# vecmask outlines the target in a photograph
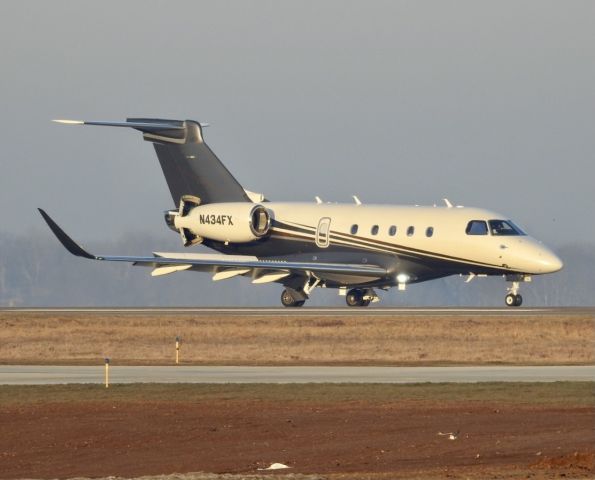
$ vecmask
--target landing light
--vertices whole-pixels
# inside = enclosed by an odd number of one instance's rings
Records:
[[[401,273],[397,275],[396,279],[399,284],[406,284],[410,279],[409,275],[405,273]]]

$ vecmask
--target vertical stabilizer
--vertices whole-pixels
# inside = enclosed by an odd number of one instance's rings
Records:
[[[178,126],[176,130],[165,130],[145,131],[142,138],[153,143],[175,205],[177,206],[182,196],[191,195],[200,198],[202,204],[221,202],[247,202],[251,201],[242,187],[204,141],[201,124],[191,120],[182,121],[155,119],[129,118],[126,122],[137,123],[171,124]]]

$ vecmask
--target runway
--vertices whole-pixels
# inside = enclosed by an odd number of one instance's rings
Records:
[[[156,314],[167,315],[226,316],[283,316],[302,317],[323,316],[327,317],[340,316],[446,316],[460,316],[464,315],[530,317],[535,316],[557,316],[562,315],[595,317],[595,307],[545,307],[541,308],[479,307],[435,307],[431,308],[419,307],[385,307],[373,305],[367,308],[329,307],[282,308],[276,307],[228,307],[186,307],[164,308],[143,307],[111,308],[74,307],[70,308],[0,308],[0,313],[4,312],[50,314]]]
[[[223,366],[121,366],[111,365],[110,370],[110,383],[277,383],[392,383],[396,384],[419,383],[529,382],[580,381],[595,381],[595,366],[528,366],[512,367],[506,366],[448,367],[336,367],[299,366],[293,367],[245,367]],[[7,365],[0,367],[0,385],[40,385],[78,383],[104,383],[104,366],[31,366]]]

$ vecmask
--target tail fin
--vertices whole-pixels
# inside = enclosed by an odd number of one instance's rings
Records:
[[[200,198],[202,204],[221,202],[247,202],[251,201],[244,189],[217,157],[203,140],[202,127],[207,125],[191,120],[180,120],[141,118],[129,118],[124,122],[89,122],[66,120],[56,120],[60,123],[124,127],[129,127],[143,132],[143,138],[153,143],[175,205],[178,206],[182,196],[190,195]]]

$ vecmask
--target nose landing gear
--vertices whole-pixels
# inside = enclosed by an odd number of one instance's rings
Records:
[[[507,289],[509,293],[505,296],[505,304],[510,307],[518,307],[522,305],[523,300],[522,296],[518,293],[519,287],[520,282],[518,280],[514,280],[509,288]]]
[[[519,294],[513,294],[511,293],[506,295],[505,300],[506,305],[510,307],[517,307],[522,305],[522,300],[523,302],[522,296]]]

